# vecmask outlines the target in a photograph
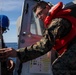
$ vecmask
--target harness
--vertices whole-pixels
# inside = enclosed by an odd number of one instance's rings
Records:
[[[48,27],[52,20],[52,19],[57,18],[64,18],[70,21],[72,25],[71,31],[65,36],[64,37],[60,39],[56,39],[55,44],[53,47],[53,49],[57,50],[58,53],[61,54],[68,49],[67,48],[67,47],[70,42],[76,35],[76,18],[72,16],[70,16],[71,9],[62,9],[62,2],[57,3],[59,4],[55,4],[57,5],[53,7],[53,9],[51,9],[51,11],[49,15],[50,16],[47,16],[44,22],[45,23],[45,27]],[[54,9],[54,8],[55,8],[56,9]]]

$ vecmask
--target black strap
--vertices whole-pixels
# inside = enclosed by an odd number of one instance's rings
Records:
[[[22,69],[22,63],[20,63],[19,68],[17,72],[18,72],[18,75],[21,75]]]

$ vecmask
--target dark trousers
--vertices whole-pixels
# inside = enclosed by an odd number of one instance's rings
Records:
[[[53,75],[76,75],[76,44],[75,44],[71,47],[61,55],[53,62],[52,67]]]

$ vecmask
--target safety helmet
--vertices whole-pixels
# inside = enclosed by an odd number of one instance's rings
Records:
[[[8,29],[9,25],[9,21],[8,17],[4,15],[0,15],[0,27],[4,28],[5,30]]]

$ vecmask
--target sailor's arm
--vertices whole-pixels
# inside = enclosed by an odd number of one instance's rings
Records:
[[[46,29],[44,33],[43,37],[39,42],[35,42],[37,43],[25,48],[21,48],[17,50],[17,55],[21,61],[21,62],[25,62],[36,58],[47,53],[47,52],[51,50],[51,49],[54,44],[54,38],[52,34],[50,33],[52,32],[50,32]]]
[[[21,62],[25,62],[36,58],[47,53],[49,51],[50,51],[53,46],[55,42],[56,38],[60,38],[58,37],[63,36],[63,30],[64,32],[64,36],[68,31],[70,26],[68,21],[64,19],[61,18],[57,19],[59,18],[55,19],[54,19],[49,26],[48,29],[47,28],[43,34],[43,38],[38,42],[37,43],[25,48],[21,48],[17,50],[17,55],[21,61]]]

